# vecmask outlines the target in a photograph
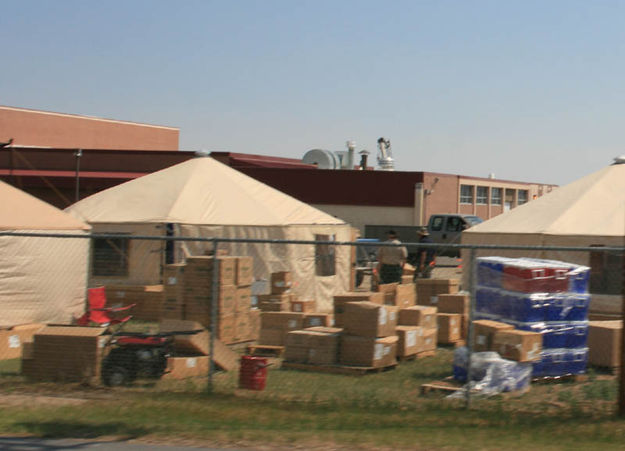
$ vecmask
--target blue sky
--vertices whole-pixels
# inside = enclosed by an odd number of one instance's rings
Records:
[[[346,139],[375,154],[377,137],[390,138],[397,170],[433,171],[486,177],[491,172],[501,179],[565,184],[611,163],[613,157],[625,154],[623,116],[625,101],[625,2],[561,0],[475,1],[259,0],[221,1],[95,0],[0,1],[0,18],[0,104],[180,127],[180,148],[253,153],[300,158],[310,149],[344,150]]]

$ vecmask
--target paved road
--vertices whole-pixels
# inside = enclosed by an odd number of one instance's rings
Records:
[[[80,451],[85,450],[92,451],[96,450],[101,451],[146,451],[150,450],[161,451],[196,451],[200,450],[215,451],[220,451],[215,448],[207,448],[168,446],[149,444],[140,444],[130,443],[123,441],[109,441],[66,439],[45,439],[25,437],[0,437],[0,450],[7,451],[56,451],[73,450]]]

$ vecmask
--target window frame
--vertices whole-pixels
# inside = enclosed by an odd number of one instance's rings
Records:
[[[517,206],[519,206],[525,204],[529,202],[529,190],[523,190],[519,189],[518,191],[517,189]],[[523,194],[525,198],[523,201],[521,198],[521,194]]]
[[[502,204],[503,192],[503,188],[499,187],[491,187],[490,190],[490,199],[491,205],[496,205],[501,206]],[[498,197],[495,196],[495,192],[499,194]]]
[[[459,203],[461,204],[472,205],[474,204],[475,196],[475,189],[474,185],[460,185],[460,192]],[[470,192],[470,201],[467,201],[468,197],[469,196],[465,193],[462,192],[467,188]]]
[[[489,187],[487,186],[477,186],[476,189],[475,197],[475,201],[476,205],[488,205],[489,195]],[[480,195],[480,191],[482,190],[486,191],[485,192],[481,197]]]
[[[129,257],[131,249],[131,245],[130,234],[122,233],[114,233],[119,237],[113,238],[92,238],[91,274],[95,277],[128,277],[130,269],[130,261]],[[98,248],[101,243],[108,243],[108,249],[104,248]]]

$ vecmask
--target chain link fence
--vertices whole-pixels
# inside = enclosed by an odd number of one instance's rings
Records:
[[[533,382],[584,377],[605,376],[611,385],[600,390],[603,401],[617,401],[616,378],[621,356],[624,248],[611,246],[575,247],[456,245],[463,258],[437,257],[427,271],[420,267],[420,257],[440,250],[437,244],[408,243],[418,258],[389,276],[375,257],[379,249],[398,246],[371,241],[339,242],[330,234],[311,241],[268,239],[208,238],[114,234],[47,234],[33,233],[0,233],[3,258],[0,267],[0,375],[24,386],[46,382],[169,391],[216,391],[233,393],[246,388],[289,399],[379,399],[417,403],[423,392],[440,391],[469,401],[471,397],[532,390]]]

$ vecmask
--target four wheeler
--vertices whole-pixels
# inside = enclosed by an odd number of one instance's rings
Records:
[[[173,354],[174,335],[193,335],[202,331],[200,330],[189,331],[161,332],[152,334],[135,332],[118,332],[111,337],[109,344],[112,348],[102,362],[101,377],[104,384],[108,386],[117,386],[126,385],[141,377],[157,379],[167,372],[167,358]]]

